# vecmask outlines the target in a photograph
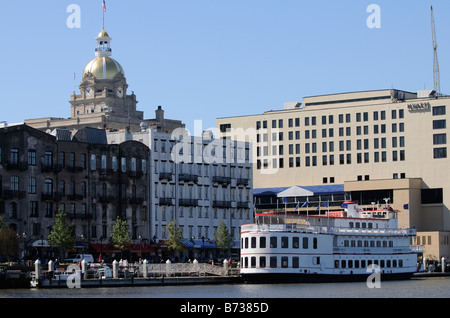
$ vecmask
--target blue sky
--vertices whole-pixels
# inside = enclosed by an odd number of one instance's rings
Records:
[[[154,118],[154,111],[159,104],[164,107],[166,118],[181,119],[193,133],[194,120],[203,120],[202,129],[215,127],[215,118],[254,114],[283,107],[284,102],[301,101],[306,96],[353,91],[395,88],[413,91],[433,87],[433,52],[432,47],[430,5],[434,5],[442,91],[448,94],[448,75],[450,71],[450,2],[446,0],[427,1],[423,0],[357,0],[330,1],[270,0],[106,0],[105,28],[112,38],[113,57],[123,66],[129,87],[137,96],[139,110],[144,110],[146,118]],[[102,19],[101,0],[50,0],[38,1],[0,1],[0,27],[2,75],[0,79],[1,109],[0,119],[12,123],[39,117],[70,117],[69,97],[74,89],[73,74],[76,73],[76,88],[77,92],[83,68],[94,56],[95,38],[101,29]],[[81,28],[68,28],[66,22],[70,14],[66,11],[69,4],[77,4],[81,10]],[[369,28],[365,22],[370,15],[366,8],[371,4],[377,4],[381,10],[381,28]]]

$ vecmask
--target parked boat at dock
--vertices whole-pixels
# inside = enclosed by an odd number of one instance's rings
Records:
[[[345,201],[341,211],[329,211],[321,215],[303,215],[288,213],[256,213],[256,223],[241,226],[241,265],[240,272],[245,282],[299,282],[348,281],[365,280],[373,273],[380,273],[382,279],[403,279],[411,277],[417,270],[417,255],[423,252],[423,246],[415,245],[416,229],[398,228],[398,212],[390,208],[361,210],[357,202]]]

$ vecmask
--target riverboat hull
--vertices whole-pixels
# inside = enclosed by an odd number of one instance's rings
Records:
[[[369,280],[371,282],[376,280],[374,277],[368,277],[372,274],[354,274],[350,275],[334,274],[314,274],[292,273],[287,274],[285,273],[261,273],[259,274],[243,274],[241,275],[244,282],[250,284],[272,284],[284,283],[282,284],[291,283],[321,283],[344,282],[360,282]],[[392,273],[388,274],[380,274],[380,281],[397,280],[407,280],[413,277],[413,273]]]

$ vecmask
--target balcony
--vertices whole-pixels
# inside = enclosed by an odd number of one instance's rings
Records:
[[[80,172],[84,170],[84,168],[80,166],[67,166],[64,168],[70,172],[75,173]]]
[[[213,208],[231,208],[231,201],[224,201],[218,200],[214,200],[213,203]]]
[[[198,199],[179,199],[179,205],[182,206],[198,206]]]
[[[58,192],[52,193],[46,193],[42,192],[41,195],[41,201],[57,201],[61,200],[63,196],[62,193]]]
[[[93,215],[92,214],[84,213],[67,213],[67,217],[70,219],[83,219],[87,220],[88,219],[92,219],[93,217]]]
[[[226,184],[226,185],[231,183],[231,177],[217,176],[213,176],[212,181],[215,183]]]
[[[239,185],[248,186],[249,184],[249,179],[247,178],[238,178],[237,181],[237,185]]]
[[[53,164],[50,165],[44,164],[41,167],[41,172],[44,173],[58,173],[62,171],[63,167],[62,165],[58,164],[53,165]]]
[[[26,162],[19,162],[15,161],[15,162],[6,161],[4,164],[6,170],[13,170],[26,171],[28,168],[28,163]]]
[[[98,196],[98,202],[101,203],[114,203],[116,199],[114,196],[110,195],[106,195],[102,196]]]
[[[245,209],[249,208],[249,202],[247,201],[241,201],[237,202],[237,208],[241,208]]]
[[[198,176],[193,174],[180,174],[179,177],[179,181],[192,182],[197,183],[198,181]]]
[[[160,172],[159,175],[159,180],[164,180],[171,181],[172,179],[172,173],[168,172]]]
[[[73,201],[83,200],[84,198],[84,196],[80,194],[78,194],[72,193],[74,194],[69,194],[67,195],[67,199]]]
[[[16,198],[18,199],[22,199],[26,197],[26,191],[3,189],[5,190],[1,191],[1,198],[8,200]]]
[[[163,205],[172,206],[173,204],[173,199],[171,198],[159,198],[159,205]]]

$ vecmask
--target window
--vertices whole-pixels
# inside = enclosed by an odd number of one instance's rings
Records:
[[[435,189],[422,189],[421,192],[421,203],[424,204],[439,204],[443,203],[443,189],[441,188],[437,188]]]
[[[270,256],[270,267],[272,268],[276,268],[277,266],[277,258],[276,256],[272,256],[271,258]]]
[[[13,164],[17,165],[18,163],[19,154],[19,150],[15,148],[12,148],[10,151],[10,163]]]
[[[32,149],[28,150],[28,165],[36,166],[34,165],[36,165],[36,150]]]
[[[288,258],[287,256],[282,256],[281,259],[281,267],[284,268],[288,268],[288,263],[289,265]]]
[[[277,248],[277,237],[270,237],[270,248]]]
[[[28,194],[36,194],[36,178],[34,177],[29,177],[28,180]]]
[[[251,237],[251,248],[256,248],[256,237]]]
[[[308,249],[308,237],[303,237],[302,243],[303,249]]]
[[[10,190],[14,191],[18,191],[19,189],[19,180],[17,176],[11,176],[10,181]]]
[[[292,247],[295,248],[299,248],[299,237],[293,237],[292,242]]]
[[[281,248],[288,248],[288,237],[281,237]]]
[[[262,248],[266,248],[266,237],[260,237],[260,246],[258,247]]]
[[[96,155],[91,155],[91,163],[90,161],[91,166],[91,170],[96,170]]]
[[[436,106],[432,108],[433,117],[434,116],[441,115],[445,115],[446,113],[446,111],[445,106]]]
[[[446,121],[445,119],[443,120],[433,120],[433,129],[445,129],[446,127]]]

